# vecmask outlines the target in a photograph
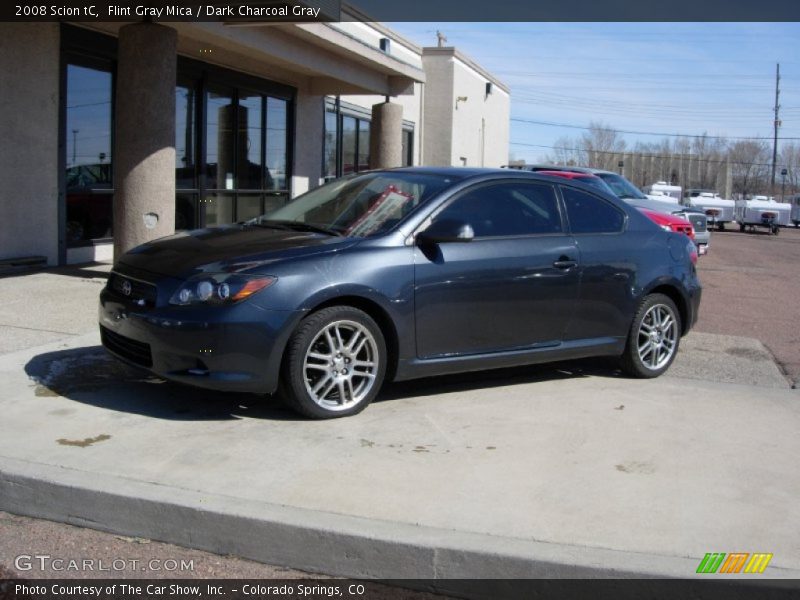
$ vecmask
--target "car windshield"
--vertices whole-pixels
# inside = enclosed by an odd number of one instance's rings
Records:
[[[395,172],[376,172],[347,176],[311,191],[275,210],[248,221],[249,225],[302,230],[352,237],[368,237],[388,231],[425,201],[453,183],[453,179],[442,175]]]
[[[619,175],[612,173],[597,173],[597,176],[601,178],[612,190],[619,198],[626,199],[646,199],[646,196],[625,178]]]

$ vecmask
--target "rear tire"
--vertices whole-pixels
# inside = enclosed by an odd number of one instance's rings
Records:
[[[380,390],[386,372],[387,354],[384,336],[375,321],[365,312],[351,306],[334,306],[313,313],[300,323],[290,339],[282,367],[279,394],[290,407],[306,416],[316,419],[336,418],[359,413],[375,398]]]
[[[654,378],[665,372],[673,362],[678,350],[682,328],[680,315],[673,301],[664,294],[657,293],[646,296],[641,303],[632,322],[625,349],[620,361],[620,366],[625,373],[635,378]]]
[[[744,232],[746,227],[744,223],[741,223],[739,224],[740,232]]]

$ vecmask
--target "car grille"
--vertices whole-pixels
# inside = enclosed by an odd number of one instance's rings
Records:
[[[157,287],[153,284],[149,283],[112,272],[108,281],[108,286],[113,292],[127,301],[140,306],[151,308],[155,306],[157,297]],[[129,288],[127,284],[131,284]]]
[[[101,326],[100,329],[102,343],[108,350],[117,355],[138,365],[148,368],[152,367],[152,357],[150,345],[123,336]]]
[[[689,214],[685,216],[692,224],[696,232],[703,232],[707,230],[707,219],[704,215],[696,214]]]

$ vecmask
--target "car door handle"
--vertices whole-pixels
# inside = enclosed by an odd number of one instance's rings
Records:
[[[568,269],[577,266],[577,261],[569,259],[566,257],[561,257],[560,259],[553,262],[553,266],[559,269]]]

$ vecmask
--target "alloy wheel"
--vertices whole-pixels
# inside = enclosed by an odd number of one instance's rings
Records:
[[[671,308],[663,304],[656,304],[648,310],[641,321],[638,333],[638,354],[642,364],[645,368],[655,371],[667,364],[671,359],[677,347],[678,335],[678,321]]]
[[[376,382],[376,376],[379,371],[379,355],[377,342],[371,332],[362,324],[349,320],[338,320],[327,325],[319,331],[309,346],[304,358],[303,369],[306,391],[315,404],[325,409],[334,411],[347,410],[360,402],[369,394]]]

